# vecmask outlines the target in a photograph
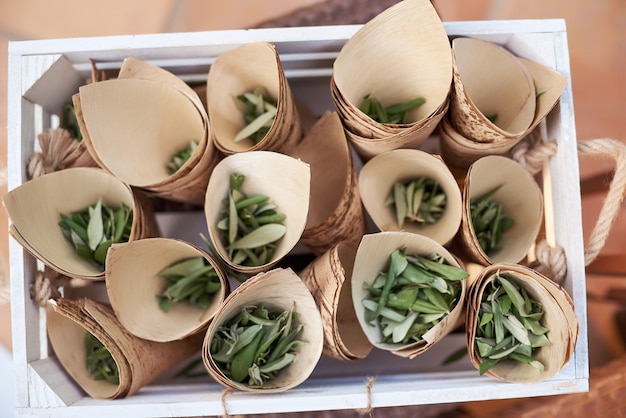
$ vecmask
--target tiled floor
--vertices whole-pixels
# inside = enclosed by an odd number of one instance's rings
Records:
[[[218,0],[136,0],[131,2],[124,0],[111,0],[104,2],[89,0],[66,0],[62,2],[31,0],[1,0],[0,5],[0,66],[0,126],[6,127],[7,63],[7,46],[9,41],[86,36],[227,29],[251,27],[263,21],[325,0],[231,0],[227,2]],[[468,1],[432,0],[444,21],[461,20],[536,18],[565,18],[567,24],[577,131],[579,140],[595,138],[613,138],[626,141],[625,104],[626,84],[626,3],[622,0],[557,0],[548,2],[541,0],[480,0]],[[608,253],[626,254],[626,242],[621,238],[626,230],[626,219],[621,215],[605,248]],[[585,198],[583,209],[585,234],[588,234],[602,199],[597,197]],[[0,305],[0,344],[10,347],[9,305]],[[581,172],[585,177],[602,171],[607,163],[588,158],[581,158]],[[6,267],[7,253],[7,223],[5,214],[1,212],[0,233],[0,260]],[[0,169],[4,168],[6,159],[6,129],[0,129]]]

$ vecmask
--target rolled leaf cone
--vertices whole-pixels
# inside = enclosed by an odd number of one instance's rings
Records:
[[[294,150],[291,155],[309,164],[311,172],[311,187],[307,222],[300,241],[315,254],[319,256],[340,242],[347,240],[358,242],[365,231],[365,220],[357,183],[357,175],[350,148],[340,121],[336,113],[330,111],[323,114],[303,140]]]
[[[118,207],[123,204],[132,209],[132,224],[129,241],[158,236],[159,232],[151,202],[144,194],[131,188],[110,174],[99,168],[70,168],[45,175],[22,184],[3,196],[3,202],[11,221],[10,234],[32,255],[54,270],[68,277],[90,280],[104,280],[104,272],[76,254],[74,247],[64,236],[58,224],[61,220],[60,214],[68,215],[73,212],[82,210],[102,199],[103,203],[111,207]]]
[[[91,154],[100,166],[132,186],[142,188],[157,196],[165,193],[169,199],[192,204],[202,204],[203,195],[210,173],[216,162],[216,151],[210,147],[208,127],[206,116],[189,96],[169,83],[144,79],[123,78],[104,81],[83,86],[74,100],[75,106],[80,108],[81,126],[87,134],[83,138]],[[192,141],[197,141],[198,147],[184,165],[172,175],[168,172],[167,165],[174,154],[188,147]]]
[[[351,278],[357,247],[353,242],[340,242],[312,262],[300,273],[300,277],[311,293],[321,313],[324,335],[324,344],[323,355],[343,361],[351,361],[365,358],[371,351],[372,345],[361,329],[356,316],[352,302]]]
[[[358,142],[357,151],[367,158],[379,153],[375,147],[382,141],[381,152],[399,148],[417,148],[434,130],[446,107],[452,80],[452,61],[450,44],[442,23],[430,1],[421,0],[405,0],[390,7],[363,25],[342,48],[334,64],[331,82],[331,95],[350,140],[357,137],[368,139],[371,144]],[[394,125],[380,123],[370,118],[358,108],[366,95],[377,99],[385,106],[409,101],[418,97],[424,97],[427,102],[409,113],[410,123]]]
[[[217,164],[210,179],[206,192],[204,210],[210,239],[214,246],[218,255],[234,270],[249,275],[263,271],[275,265],[295,247],[302,235],[307,221],[310,193],[310,169],[308,164],[297,159],[280,153],[268,151],[250,151],[227,156]],[[268,263],[258,266],[245,266],[233,263],[229,257],[227,249],[217,225],[223,213],[225,201],[229,194],[230,178],[231,174],[241,174],[246,177],[241,190],[246,196],[265,195],[277,206],[276,212],[286,214],[286,219],[282,222],[286,227],[286,233],[276,244],[276,248],[272,258]]]
[[[451,332],[463,322],[466,296],[466,280],[462,281],[459,299],[453,309],[438,323],[425,333],[420,341],[408,344],[399,344],[383,343],[381,329],[377,326],[371,326],[364,318],[365,309],[362,304],[362,300],[367,297],[368,291],[362,287],[364,283],[372,283],[378,274],[388,268],[390,256],[394,250],[404,248],[407,255],[427,255],[435,253],[443,257],[452,266],[461,267],[456,258],[445,247],[428,237],[404,231],[391,231],[364,235],[358,247],[351,278],[353,306],[362,329],[373,346],[401,357],[413,358],[423,353]]]
[[[99,399],[111,399],[131,396],[161,375],[200,351],[202,343],[200,336],[196,336],[183,340],[166,343],[160,343],[144,340],[130,334],[116,318],[110,306],[87,299],[74,300],[61,299],[49,301],[47,311],[47,331],[51,345],[60,363],[70,376],[89,396]],[[95,336],[110,352],[119,369],[119,386],[103,380],[94,380],[87,371],[84,340],[87,332]]]
[[[181,240],[168,238],[150,238],[123,244],[113,244],[107,254],[105,275],[107,292],[112,307],[122,325],[135,336],[152,341],[163,342],[183,339],[206,329],[210,321],[230,290],[227,277],[216,260],[208,253],[195,245]],[[211,305],[206,309],[183,302],[173,303],[168,313],[160,308],[158,298],[167,285],[167,279],[157,274],[174,263],[194,257],[202,257],[214,268],[221,283],[221,289],[213,295]]]
[[[519,62],[527,69],[532,78],[536,94],[536,100],[535,113],[531,124],[523,134],[512,139],[501,141],[485,142],[480,139],[483,137],[475,138],[467,137],[457,130],[450,121],[450,114],[443,118],[438,128],[442,156],[448,165],[465,170],[478,159],[487,155],[507,155],[512,148],[538,125],[554,107],[566,85],[566,78],[561,74],[543,65],[527,59],[516,57]]]
[[[542,223],[543,207],[542,193],[537,183],[527,170],[514,160],[501,156],[487,156],[481,158],[471,165],[467,173],[463,187],[463,214],[461,227],[455,239],[460,250],[471,260],[483,265],[498,263],[517,263],[525,258],[536,239]],[[514,220],[513,227],[502,234],[500,249],[489,254],[485,253],[478,242],[472,222],[470,206],[472,199],[482,196],[499,187],[493,196],[493,200],[503,206],[503,215]]]
[[[423,235],[431,238],[440,244],[444,245],[451,241],[460,227],[462,215],[462,201],[460,189],[452,173],[440,157],[420,150],[408,149],[398,149],[380,154],[365,163],[359,174],[359,187],[362,200],[367,212],[380,231],[397,231],[402,230]],[[430,178],[436,182],[442,189],[446,196],[446,206],[443,215],[436,223],[420,225],[406,220],[401,228],[398,222],[394,207],[384,202],[393,191],[395,182],[413,180],[421,177]]]
[[[274,45],[268,42],[252,42],[222,53],[216,59],[210,68],[207,80],[207,108],[212,127],[212,135],[218,149],[227,154],[245,151],[263,150],[287,153],[301,140],[302,128],[296,104],[282,66],[279,55]],[[275,100],[277,105],[277,112],[269,131],[257,144],[247,138],[237,142],[233,141],[237,135],[246,125],[242,111],[236,105],[236,97],[253,90],[258,87],[263,87],[271,98]]]
[[[536,106],[536,94],[532,77],[529,72],[513,54],[493,42],[470,38],[456,38],[452,41],[453,67],[454,73],[450,107],[450,121],[453,127],[464,136],[480,142],[519,141],[529,129],[534,119]],[[497,115],[495,123],[488,118],[493,115]]]
[[[278,268],[257,274],[246,281],[229,295],[216,314],[205,335],[202,351],[202,358],[205,366],[210,375],[218,382],[227,387],[252,392],[282,392],[297,386],[308,378],[316,366],[322,354],[324,337],[322,319],[319,311],[311,294],[297,274],[290,269]],[[296,339],[306,342],[295,347],[295,360],[284,369],[271,381],[262,387],[250,387],[245,384],[232,381],[222,373],[212,357],[210,351],[211,342],[219,326],[226,322],[247,307],[261,305],[271,310],[287,311],[293,308],[297,315],[297,321],[304,326]]]
[[[543,371],[513,360],[504,360],[491,367],[485,374],[501,381],[520,383],[531,383],[546,380],[556,375],[570,361],[579,333],[579,326],[574,310],[573,301],[566,291],[552,280],[527,267],[514,264],[494,264],[484,269],[469,288],[466,315],[467,345],[470,359],[475,368],[480,366],[481,360],[474,343],[479,316],[480,302],[487,286],[498,274],[509,278],[525,289],[529,296],[541,303],[544,313],[540,324],[549,329],[547,336],[550,341],[550,345],[536,349],[533,359],[540,361],[544,366]]]

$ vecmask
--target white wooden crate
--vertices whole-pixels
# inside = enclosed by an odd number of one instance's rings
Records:
[[[370,399],[372,408],[389,406],[427,404],[564,394],[588,390],[588,365],[585,285],[578,164],[571,82],[568,83],[559,103],[546,119],[548,137],[559,142],[558,153],[550,161],[556,238],[567,254],[568,270],[565,287],[573,298],[581,330],[575,352],[569,364],[555,377],[543,382],[530,384],[502,383],[488,377],[480,377],[468,360],[442,367],[441,361],[464,344],[464,335],[450,334],[434,348],[411,361],[374,350],[367,359],[346,364],[323,357],[311,378],[297,388],[278,394],[231,393],[226,398],[228,413],[233,414],[364,408],[368,402],[366,378],[375,377]],[[189,82],[205,80],[210,65],[217,55],[231,48],[254,41],[267,41],[276,44],[295,95],[317,113],[333,108],[329,87],[333,61],[344,43],[359,29],[359,25],[243,30],[13,42],[9,44],[8,139],[9,190],[26,181],[25,167],[39,132],[52,125],[63,104],[90,76],[92,58],[99,63],[99,68],[118,68],[124,58],[132,56],[165,68]],[[11,238],[10,255],[13,342],[18,415],[26,416],[135,416],[139,417],[219,415],[223,413],[222,398],[223,388],[209,379],[180,383],[162,379],[128,398],[111,401],[95,400],[87,396],[71,381],[49,350],[45,329],[45,313],[30,300],[29,289],[36,267],[35,261]],[[571,78],[565,22],[560,19],[540,20],[486,21],[443,23],[449,36],[464,35],[500,43],[516,54],[543,64]],[[167,230],[167,214],[160,219]]]

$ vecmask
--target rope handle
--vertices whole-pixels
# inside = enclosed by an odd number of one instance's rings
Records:
[[[613,139],[603,138],[580,141],[576,144],[579,154],[610,157],[615,160],[615,171],[596,223],[592,230],[585,248],[584,255],[585,266],[590,265],[597,257],[604,246],[619,213],[620,208],[626,193],[626,143]],[[533,175],[545,170],[549,159],[556,154],[558,148],[557,141],[545,141],[545,125],[541,123],[540,128],[512,149],[511,157],[522,165]],[[538,243],[535,252],[536,260],[532,267],[552,278],[559,284],[564,280],[566,272],[566,262],[564,250],[554,242],[546,240]]]

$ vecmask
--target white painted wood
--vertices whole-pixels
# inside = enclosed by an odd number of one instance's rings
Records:
[[[549,137],[559,140],[559,152],[551,161],[554,196],[556,240],[565,249],[568,260],[568,274],[565,287],[573,297],[581,328],[580,338],[572,361],[555,378],[535,384],[505,384],[480,376],[466,360],[446,369],[437,366],[445,356],[462,345],[464,336],[452,335],[444,339],[435,350],[430,350],[412,361],[377,352],[358,363],[338,364],[324,358],[311,378],[302,385],[285,393],[263,396],[239,392],[226,396],[227,413],[239,414],[309,410],[364,408],[367,404],[365,381],[370,374],[376,377],[371,399],[373,407],[451,402],[563,394],[588,390],[588,366],[585,285],[577,149],[570,82],[559,104],[546,120]],[[124,58],[131,55],[172,71],[188,82],[203,81],[212,62],[219,53],[245,43],[263,40],[276,43],[296,97],[313,103],[312,110],[318,114],[333,106],[328,88],[333,61],[341,47],[360,26],[347,26],[265,29],[15,42],[9,44],[9,168],[9,189],[25,182],[25,167],[37,134],[50,120],[64,98],[90,76],[92,58],[103,68],[118,68]],[[224,414],[221,404],[223,389],[207,378],[197,383],[176,384],[170,379],[159,380],[128,399],[101,402],[85,396],[64,373],[54,358],[47,358],[47,338],[41,324],[45,319],[30,300],[28,288],[34,274],[35,262],[11,239],[10,247],[13,329],[18,414],[22,416],[111,416],[116,414],[135,417],[219,415]],[[515,53],[550,66],[570,78],[565,22],[560,19],[474,22],[448,22],[444,24],[449,36],[472,36],[500,43]],[[175,225],[182,220],[164,214],[160,220],[171,227],[165,235],[197,234],[193,226],[205,227],[200,212],[185,233]],[[197,236],[190,238],[201,245]]]

